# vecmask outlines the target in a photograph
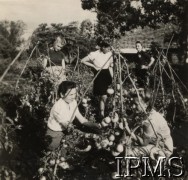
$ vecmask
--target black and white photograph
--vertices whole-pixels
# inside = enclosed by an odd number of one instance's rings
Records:
[[[111,180],[115,179],[140,180],[144,179],[155,180],[188,180],[188,0],[32,0],[0,0],[0,180]]]

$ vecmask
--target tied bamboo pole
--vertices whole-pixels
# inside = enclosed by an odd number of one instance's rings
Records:
[[[77,48],[77,59],[76,64],[74,68],[74,71],[76,71],[77,66],[78,68],[78,75],[79,73],[79,68],[78,64],[79,60],[79,45]]]
[[[141,98],[139,94],[138,90],[133,80],[130,75],[129,70],[129,68],[125,58],[119,53],[121,52],[118,53],[121,59],[122,58],[123,59],[127,69],[128,75],[129,78],[136,92],[138,98],[139,104],[145,114],[147,115],[146,109],[144,108],[142,103],[141,102]],[[157,139],[158,139],[158,136],[153,125],[150,120],[149,118],[148,120],[150,124]],[[113,48],[112,49],[115,53],[115,49]]]
[[[9,65],[5,71],[4,72],[0,79],[0,83],[1,83],[8,72],[12,66],[20,56],[23,52],[29,45],[30,44],[30,40],[31,39],[27,40],[27,42],[25,46],[21,49],[17,55]]]
[[[123,113],[123,108],[124,110],[123,101],[122,87],[123,84],[122,83],[122,73],[121,62],[121,58],[119,53],[118,57],[118,61],[119,71],[119,76],[120,90],[120,94],[121,108],[121,116]]]
[[[39,40],[33,49],[28,59],[27,60],[25,66],[24,64],[24,68],[23,68],[21,73],[20,74],[18,79],[16,83],[15,89],[19,88],[18,87],[19,81],[22,75],[30,60],[33,54],[39,43]]]

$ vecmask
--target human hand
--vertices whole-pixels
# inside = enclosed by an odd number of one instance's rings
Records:
[[[67,129],[68,132],[72,132],[74,128],[74,125],[72,124],[68,124]]]
[[[149,69],[149,66],[143,65],[142,64],[141,69]]]

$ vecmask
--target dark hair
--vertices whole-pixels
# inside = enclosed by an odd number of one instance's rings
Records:
[[[76,87],[76,83],[71,81],[64,81],[59,85],[58,92],[59,97],[61,95],[59,94],[65,95],[69,89],[77,88]]]
[[[136,44],[141,44],[142,45],[141,41],[136,41],[135,45]]]
[[[102,47],[106,48],[111,46],[110,45],[108,42],[103,41],[98,45],[102,48]]]
[[[100,48],[105,47],[103,48],[107,47],[110,47],[110,40],[108,39],[104,39],[104,38],[100,36],[100,37],[97,38],[96,43]]]
[[[140,93],[140,97],[143,102],[148,103],[149,103],[149,102],[151,99],[151,93],[152,93],[151,89],[144,89],[144,91]],[[135,101],[138,101],[138,97],[136,93],[132,93],[131,96]]]

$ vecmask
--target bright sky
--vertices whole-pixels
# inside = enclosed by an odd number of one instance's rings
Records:
[[[78,21],[80,22],[85,19],[91,19],[93,22],[96,18],[96,14],[89,11],[81,9],[81,0],[0,0],[0,20],[11,20],[15,21],[18,20],[22,20],[26,23],[27,27],[25,37],[28,37],[33,31],[40,23],[61,23],[66,24],[72,21]]]

